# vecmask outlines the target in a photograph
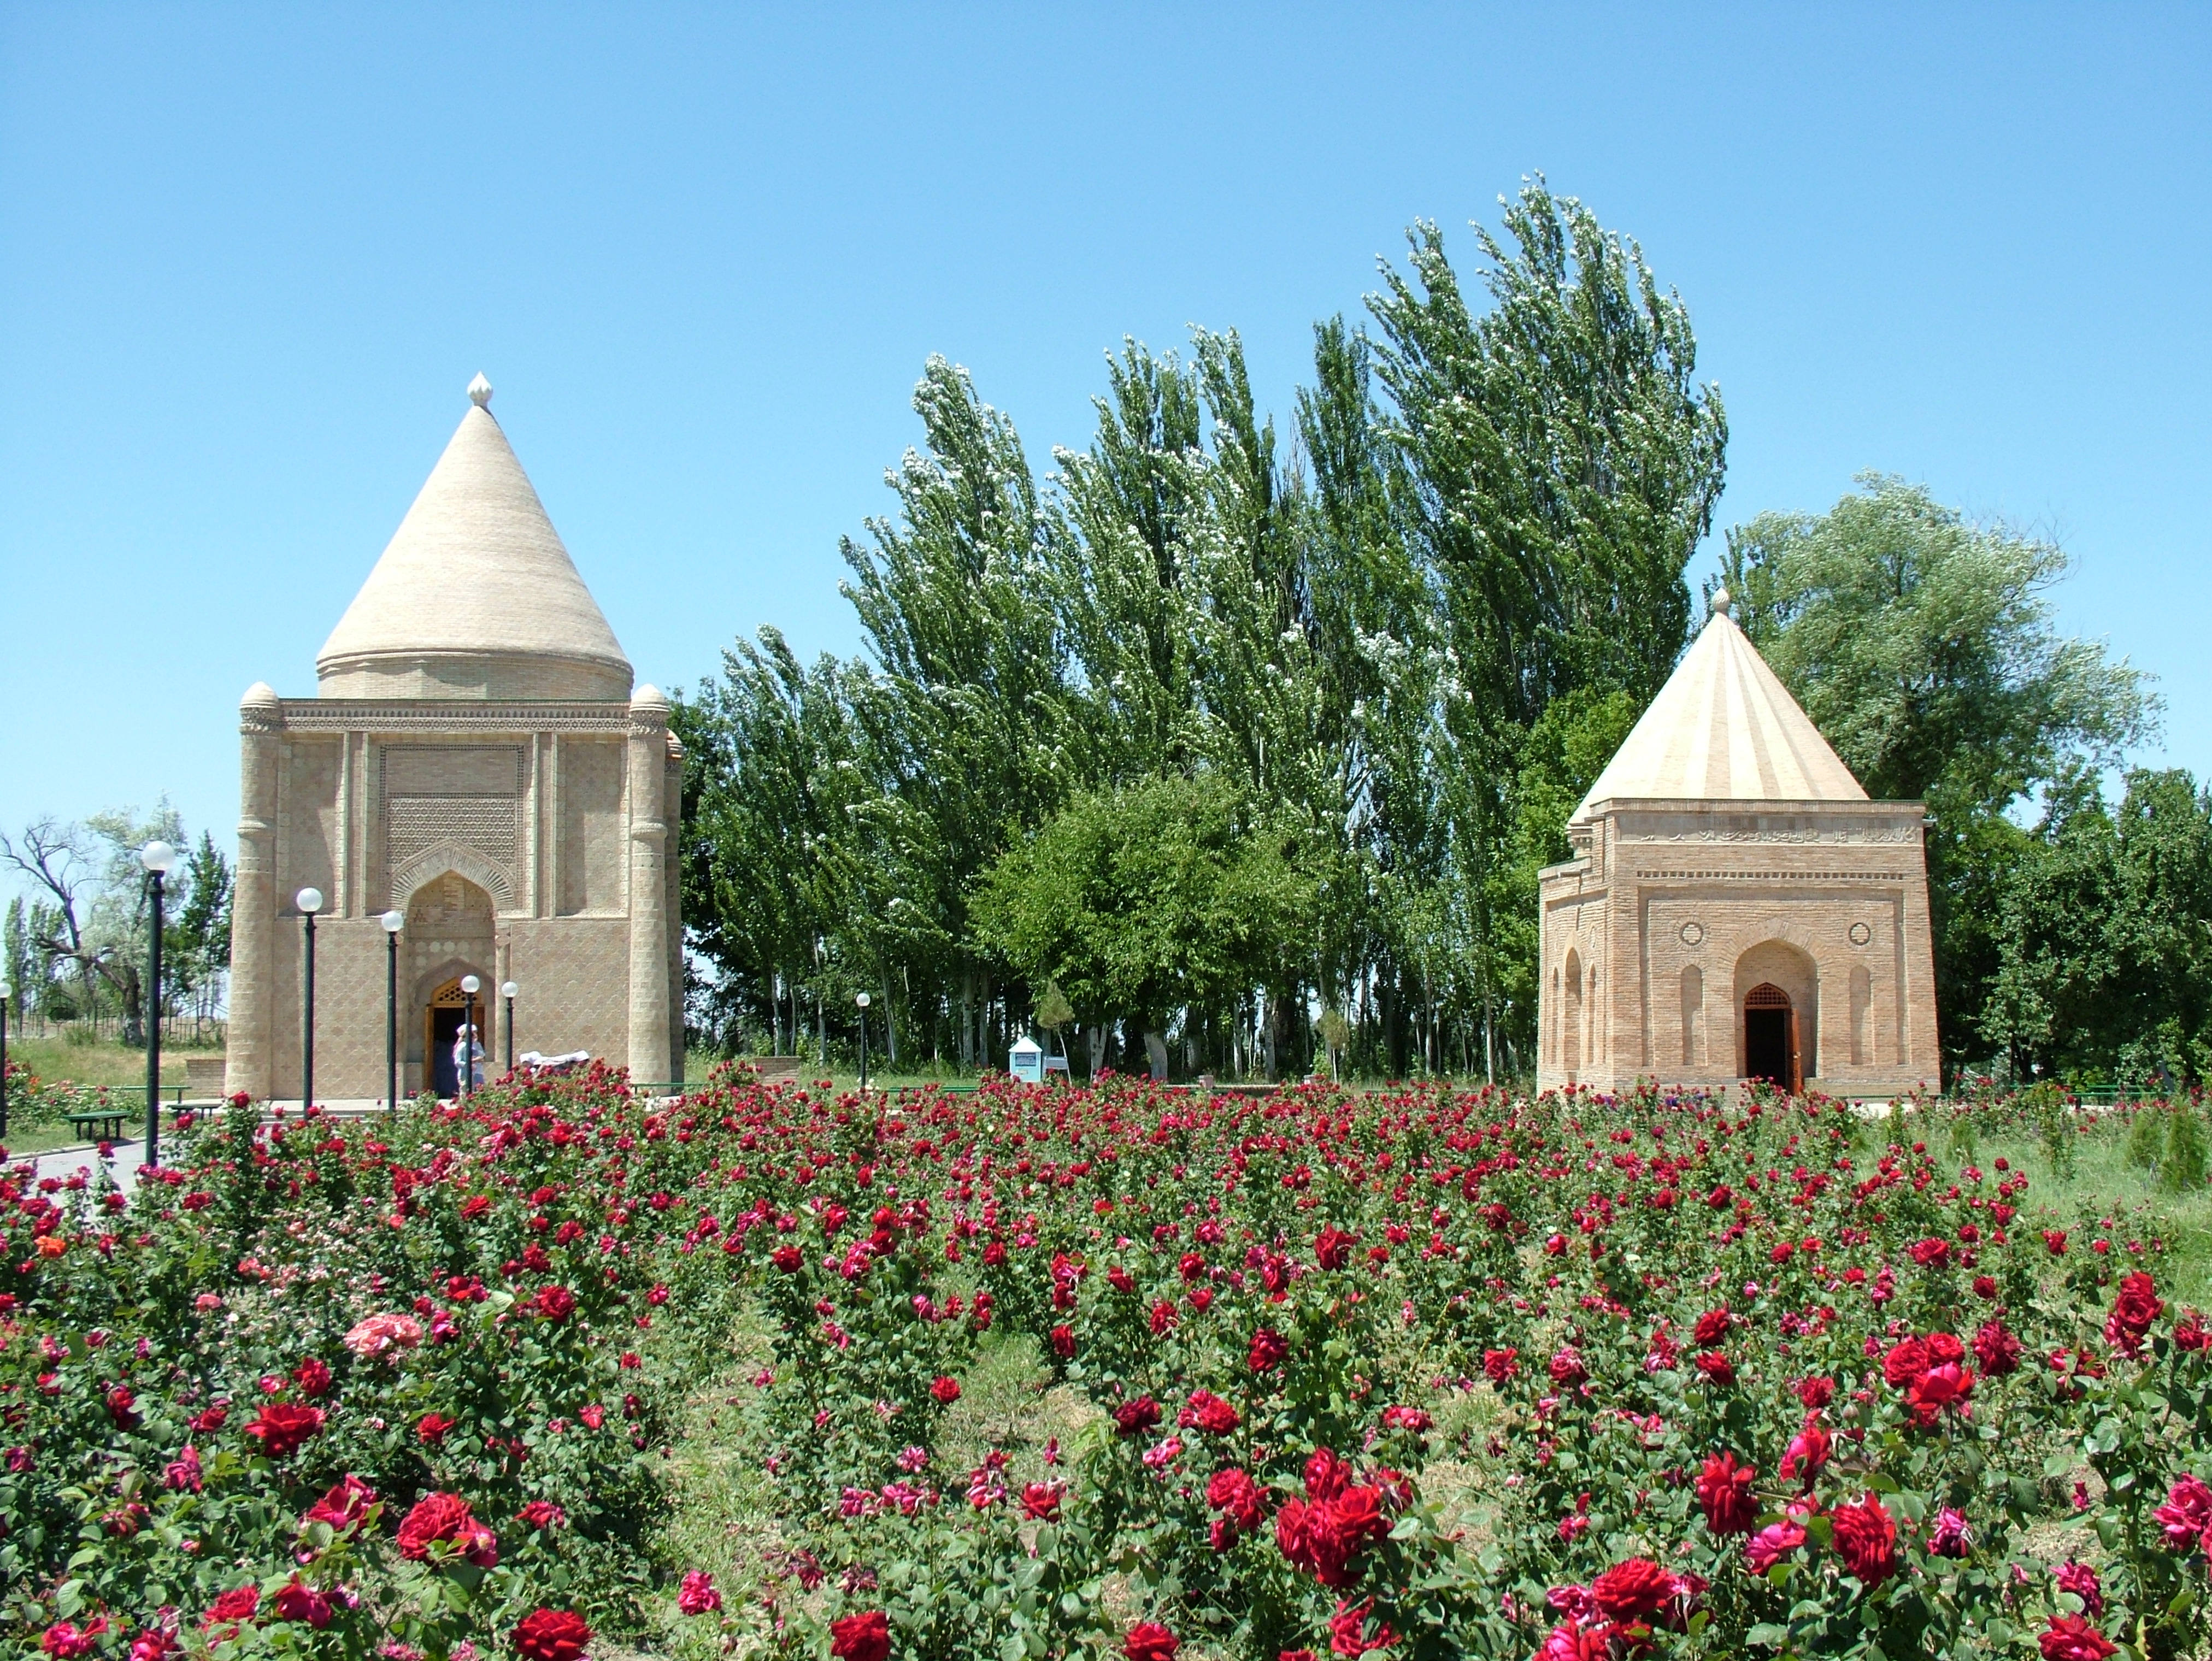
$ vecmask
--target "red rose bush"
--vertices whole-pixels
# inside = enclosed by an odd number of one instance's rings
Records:
[[[1125,1082],[862,1099],[727,1076],[671,1101],[597,1071],[342,1127],[318,1115],[263,1125],[249,1105],[192,1126],[132,1196],[8,1169],[0,1198],[0,1556],[19,1648],[68,1660],[151,1661],[211,1646],[403,1661],[579,1661],[599,1634],[691,1660],[754,1649],[856,1660],[1058,1654],[1607,1661],[1669,1653],[2100,1657],[2203,1653],[2212,1596],[2212,1337],[2161,1259],[2157,1220],[2039,1211],[2024,1174],[1954,1158],[1822,1101],[1407,1090],[1354,1096],[1313,1085],[1255,1101]],[[744,1550],[694,1561],[702,1494],[690,1436],[745,1471]],[[1983,1141],[2008,1133],[2002,1102],[1975,1109]]]

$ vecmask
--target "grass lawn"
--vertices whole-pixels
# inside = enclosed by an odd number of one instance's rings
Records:
[[[46,1082],[65,1081],[88,1085],[143,1085],[147,1057],[143,1048],[126,1047],[107,1038],[94,1043],[76,1043],[64,1037],[20,1036],[12,1029],[8,1039],[7,1057]],[[197,1049],[165,1038],[162,1053],[162,1080],[165,1084],[185,1083],[186,1056],[222,1054],[221,1046]]]

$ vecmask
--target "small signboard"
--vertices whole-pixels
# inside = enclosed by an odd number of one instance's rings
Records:
[[[1042,1082],[1044,1054],[1041,1046],[1025,1035],[1018,1040],[1010,1049],[1008,1068],[1010,1074],[1018,1081],[1034,1084]]]

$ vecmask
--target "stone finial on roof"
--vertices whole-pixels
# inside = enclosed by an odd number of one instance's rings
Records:
[[[1715,590],[1710,599],[1710,610],[1712,615],[1729,615],[1732,602],[1730,595],[1725,586]]]
[[[493,395],[493,387],[485,376],[479,371],[472,379],[466,389],[468,397],[477,408],[487,409]]]

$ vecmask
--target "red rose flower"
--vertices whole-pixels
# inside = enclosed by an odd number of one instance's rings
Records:
[[[1590,1585],[1590,1595],[1607,1618],[1620,1626],[1649,1625],[1670,1603],[1680,1597],[1686,1589],[1677,1577],[1651,1560],[1633,1557],[1605,1571]]]
[[[1732,1451],[1725,1451],[1706,1458],[1696,1482],[1696,1493],[1711,1533],[1723,1537],[1750,1533],[1760,1508],[1753,1490],[1756,1477],[1755,1469],[1738,1464]]]
[[[202,1620],[203,1629],[210,1629],[225,1623],[232,1623],[251,1620],[258,1607],[259,1595],[257,1586],[250,1585],[232,1589],[219,1595],[209,1607]]]
[[[959,1399],[962,1388],[957,1380],[948,1376],[940,1375],[933,1380],[930,1387],[930,1394],[939,1404],[949,1405]]]
[[[1578,1353],[1571,1348],[1557,1351],[1547,1364],[1547,1372],[1553,1384],[1562,1390],[1572,1389],[1586,1381],[1589,1376],[1586,1367]]]
[[[1272,1329],[1261,1328],[1254,1333],[1248,1353],[1248,1363],[1252,1372],[1263,1373],[1271,1371],[1283,1361],[1289,1350],[1286,1341]]]
[[[1784,1481],[1802,1481],[1808,1489],[1814,1476],[1828,1460],[1832,1440],[1820,1427],[1808,1422],[1791,1440],[1780,1467],[1780,1474]]]
[[[1237,1528],[1248,1531],[1256,1527],[1264,1515],[1265,1493],[1246,1471],[1232,1467],[1216,1473],[1209,1481],[1206,1492],[1208,1506],[1227,1513],[1228,1519]]]
[[[300,1582],[296,1575],[276,1592],[272,1601],[278,1620],[322,1630],[329,1626],[335,1612],[330,1597]]]
[[[2136,1270],[2123,1277],[2105,1330],[2107,1341],[2130,1356],[2138,1354],[2148,1329],[2164,1312],[2165,1303],[2156,1296],[2154,1282],[2148,1274]]]
[[[260,1441],[270,1458],[282,1458],[290,1454],[323,1430],[325,1417],[322,1409],[290,1403],[271,1402],[263,1405],[255,1422],[246,1426],[244,1434]]]
[[[1499,1349],[1486,1349],[1484,1355],[1484,1373],[1493,1384],[1504,1384],[1518,1374],[1517,1349],[1507,1348]]]
[[[688,1616],[696,1616],[718,1611],[724,1606],[721,1594],[714,1585],[710,1573],[703,1571],[691,1571],[684,1577],[678,1600],[680,1612]]]
[[[1809,1411],[1815,1411],[1826,1406],[1832,1400],[1836,1386],[1834,1379],[1824,1376],[1812,1376],[1799,1379],[1793,1388],[1802,1403]]]
[[[2117,1652],[2117,1646],[2084,1617],[2077,1615],[2052,1615],[2047,1629],[2040,1635],[2039,1642],[2043,1661],[2103,1661]]]
[[[1053,1522],[1057,1520],[1065,1488],[1058,1482],[1033,1482],[1024,1485],[1019,1496],[1019,1502],[1024,1516],[1030,1520]]]
[[[838,1618],[831,1623],[831,1653],[836,1661],[886,1661],[891,1649],[886,1615],[882,1611],[873,1610]]]
[[[370,1506],[377,1502],[377,1494],[356,1476],[348,1473],[303,1514],[302,1522],[323,1522],[335,1530],[346,1528],[358,1521]]]
[[[1694,1341],[1699,1347],[1709,1347],[1720,1342],[1731,1331],[1732,1317],[1730,1312],[1725,1306],[1708,1311],[1700,1316],[1694,1328]]]
[[[1535,1654],[1534,1661],[1611,1661],[1612,1646],[1608,1629],[1601,1626],[1585,1627],[1580,1621],[1571,1618],[1549,1634]]]
[[[332,1376],[327,1365],[320,1358],[310,1357],[300,1363],[293,1376],[302,1394],[311,1398],[319,1397],[329,1391],[332,1383]]]
[[[106,1616],[97,1616],[81,1629],[70,1620],[58,1621],[45,1630],[40,1640],[40,1649],[57,1661],[76,1661],[93,1653],[98,1646],[98,1640],[108,1629]]]
[[[2170,1550],[2187,1552],[2212,1528],[2212,1488],[2193,1475],[2185,1475],[2171,1485],[2166,1502],[2153,1510],[2154,1519],[2160,1525]]]
[[[1343,1269],[1349,1260],[1352,1247],[1357,1244],[1357,1236],[1332,1228],[1325,1228],[1316,1237],[1315,1249],[1316,1262],[1322,1269],[1333,1270]]]
[[[1180,1646],[1179,1640],[1169,1628],[1156,1622],[1145,1622],[1134,1624],[1125,1637],[1122,1652],[1127,1661],[1175,1661]]]
[[[544,1318],[555,1322],[564,1321],[573,1313],[576,1306],[575,1296],[565,1287],[556,1284],[550,1284],[540,1288],[532,1301],[532,1306]]]
[[[457,1425],[458,1422],[433,1411],[424,1414],[416,1424],[416,1434],[419,1440],[426,1446],[437,1446],[441,1445],[446,1435]]]
[[[1907,1337],[1892,1347],[1884,1357],[1883,1368],[1885,1379],[1893,1388],[1905,1389],[1927,1372],[1929,1362],[1926,1343],[1917,1337]]]
[[[1194,1390],[1186,1407],[1178,1414],[1177,1423],[1180,1428],[1198,1429],[1210,1434],[1225,1435],[1237,1428],[1241,1422],[1240,1415],[1230,1403],[1206,1390]]]
[[[1984,1374],[1990,1377],[2002,1376],[2016,1370],[2021,1351],[2021,1341],[2008,1331],[2001,1319],[1993,1318],[1978,1330],[1972,1342],[1973,1353]]]
[[[443,1545],[477,1567],[489,1568],[497,1565],[497,1538],[473,1516],[467,1503],[457,1494],[437,1491],[419,1500],[399,1525],[398,1542],[402,1556],[410,1561],[428,1560],[433,1546]]]
[[[1076,1344],[1075,1336],[1071,1327],[1062,1323],[1053,1327],[1048,1335],[1049,1343],[1054,1353],[1063,1360],[1071,1359],[1075,1353]]]
[[[523,1618],[513,1633],[514,1648],[529,1661],[578,1661],[592,1635],[583,1618],[572,1611],[538,1608]]]
[[[1892,1576],[1898,1567],[1895,1552],[1896,1531],[1893,1520],[1870,1491],[1859,1504],[1837,1507],[1832,1514],[1832,1539],[1849,1572],[1870,1590]]]
[[[1161,1409],[1150,1396],[1143,1396],[1117,1405],[1113,1410],[1111,1415],[1121,1434],[1127,1436],[1141,1436],[1158,1425],[1162,1418]]]

